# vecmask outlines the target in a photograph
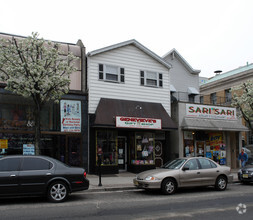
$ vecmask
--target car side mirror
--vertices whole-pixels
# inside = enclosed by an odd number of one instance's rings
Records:
[[[181,169],[184,171],[189,170],[189,167],[186,167],[186,166]]]

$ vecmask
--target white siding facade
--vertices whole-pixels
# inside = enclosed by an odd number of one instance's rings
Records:
[[[91,56],[87,56],[87,64],[88,68],[87,72],[88,82],[89,105],[88,110],[89,114],[94,114],[101,97],[102,98],[119,99],[123,100],[140,101],[156,103],[161,103],[170,116],[170,87],[169,68],[163,65],[143,51],[135,46],[131,44]],[[99,79],[99,64],[103,64],[117,66],[124,69],[125,82],[123,83],[109,82]],[[159,73],[162,73],[163,79],[163,87],[149,87],[140,85],[140,70],[145,71],[151,71]]]

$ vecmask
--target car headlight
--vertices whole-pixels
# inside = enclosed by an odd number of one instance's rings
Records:
[[[150,181],[157,180],[157,178],[153,176],[149,176],[145,178],[145,180]]]

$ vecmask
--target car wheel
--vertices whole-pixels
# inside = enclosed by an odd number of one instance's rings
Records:
[[[220,191],[222,191],[226,189],[227,185],[227,178],[224,176],[219,176],[216,181],[215,188]]]
[[[170,195],[175,193],[177,188],[177,186],[176,181],[170,178],[165,180],[162,183],[162,184],[161,188],[163,193],[167,195]]]
[[[48,191],[48,199],[53,202],[63,202],[67,197],[69,193],[67,185],[63,182],[59,181],[60,182],[55,182],[49,186]]]

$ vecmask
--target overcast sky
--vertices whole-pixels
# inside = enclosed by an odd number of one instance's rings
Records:
[[[74,43],[81,39],[86,48],[87,52],[131,39],[135,39],[158,55],[162,56],[175,47],[193,68],[201,70],[200,76],[210,77],[214,75],[215,70],[229,71],[253,62],[253,0],[70,0],[0,0],[1,9],[0,14],[0,32],[25,36],[29,36],[33,32],[38,32],[44,39],[63,42]]]

